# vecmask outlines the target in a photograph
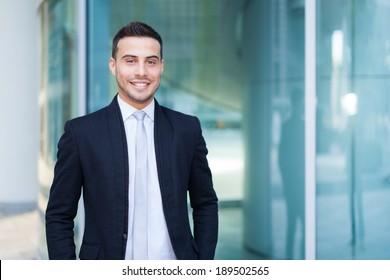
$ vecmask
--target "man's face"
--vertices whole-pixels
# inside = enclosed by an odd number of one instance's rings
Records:
[[[160,56],[160,45],[158,41],[152,38],[146,37],[126,37],[118,41],[116,57],[110,59],[109,65],[111,73],[116,77],[120,97],[129,104],[140,110],[147,106],[153,99],[155,93],[159,86],[161,74],[163,73],[164,63]]]

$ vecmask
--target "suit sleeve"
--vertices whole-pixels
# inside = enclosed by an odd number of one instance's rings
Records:
[[[49,259],[75,259],[74,226],[74,219],[77,213],[78,202],[80,197],[83,179],[77,149],[77,145],[71,123],[67,122],[65,125],[65,131],[58,143],[57,162],[54,171],[54,177],[50,192],[49,199],[46,211],[46,235]]]
[[[214,257],[218,234],[218,200],[215,192],[213,186],[211,173],[206,156],[208,152],[205,141],[202,135],[199,121],[196,117],[196,146],[191,167],[189,191],[191,206],[193,208],[194,236],[199,252],[199,259],[213,259]]]

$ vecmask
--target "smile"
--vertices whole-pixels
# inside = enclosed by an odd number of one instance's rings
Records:
[[[143,87],[149,84],[146,83],[131,83],[136,86]]]
[[[134,87],[142,89],[148,86],[150,83],[144,82],[131,82],[131,83]]]

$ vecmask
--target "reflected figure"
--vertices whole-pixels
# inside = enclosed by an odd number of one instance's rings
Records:
[[[299,247],[298,259],[304,259],[304,233],[305,224],[304,209],[305,205],[304,196],[305,181],[304,170],[305,148],[304,133],[304,105],[302,92],[298,91],[294,91],[291,96],[291,115],[282,125],[281,137],[279,147],[279,156],[278,161],[282,179],[284,195],[286,204],[288,225],[287,228],[285,249],[286,247],[286,259],[294,259],[294,246],[296,242]],[[297,226],[300,222],[301,226]],[[298,229],[300,229],[300,235]],[[300,237],[300,240],[296,239]]]

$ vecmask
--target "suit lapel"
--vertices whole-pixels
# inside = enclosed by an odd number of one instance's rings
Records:
[[[168,201],[171,196],[171,192],[174,190],[170,187],[171,185],[171,172],[172,174],[171,165],[172,150],[173,146],[172,144],[173,138],[173,130],[171,124],[162,107],[161,108],[155,99],[155,113],[154,136],[155,148],[158,176],[163,202],[164,204],[169,203]]]
[[[115,179],[115,185],[111,187],[115,188],[116,196],[116,202],[113,207],[117,207],[117,213],[123,213],[124,217],[117,217],[119,222],[125,221],[121,225],[121,230],[125,233],[127,233],[128,205],[128,196],[129,174],[128,151],[127,146],[126,135],[122,116],[116,96],[107,108],[107,116],[110,145],[112,153],[112,160],[115,172],[113,175]]]
[[[114,163],[116,167],[116,171],[120,176],[115,177],[122,178],[126,174],[128,179],[128,153],[127,148],[126,135],[123,120],[116,96],[108,107],[108,126],[111,143],[110,143],[114,160]]]

